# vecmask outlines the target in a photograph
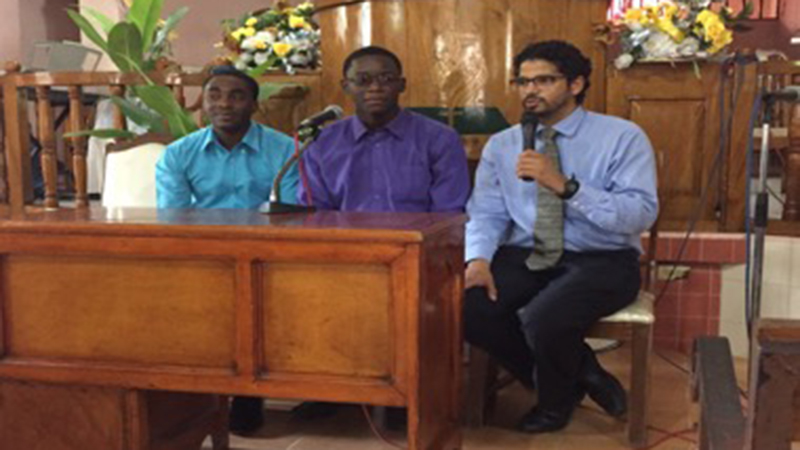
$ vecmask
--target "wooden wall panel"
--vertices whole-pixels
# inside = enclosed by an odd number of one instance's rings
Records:
[[[716,179],[711,179],[714,160],[720,149],[720,124],[719,85],[721,81],[721,67],[717,64],[701,64],[699,77],[690,64],[671,65],[659,63],[637,65],[621,72],[609,68],[608,85],[607,112],[633,121],[642,127],[652,142],[656,154],[659,174],[660,214],[662,228],[683,230],[699,209],[700,229],[715,230],[720,228],[721,203],[725,200],[726,190],[721,188],[720,178],[726,167],[721,164]],[[704,189],[708,190],[706,201],[701,206],[701,195]],[[745,98],[742,104],[749,104]],[[730,158],[726,151],[724,158]],[[741,153],[745,149],[735,149]]]
[[[123,391],[113,388],[66,387],[62,386],[4,381],[0,383],[0,449],[32,449],[65,450],[78,449],[129,450],[129,446],[123,432],[125,423],[123,411],[124,395]]]
[[[655,151],[659,169],[661,213],[664,217],[677,217],[688,218],[687,214],[700,197],[704,186],[707,181],[705,174],[711,169],[705,165],[705,128],[708,113],[704,100],[685,100],[665,101],[638,99],[631,101],[629,119],[641,126],[648,134]],[[666,126],[670,130],[662,132]],[[708,210],[706,216],[714,212]]]
[[[606,0],[424,0],[410,1],[390,0],[347,3],[323,0],[317,3],[323,9],[318,16],[322,32],[323,67],[322,72],[323,104],[335,103],[343,105],[349,114],[353,112],[353,106],[341,91],[340,84],[342,63],[348,54],[364,45],[374,44],[384,46],[395,52],[403,60],[409,88],[401,100],[406,107],[499,107],[510,123],[516,123],[521,112],[520,101],[508,82],[512,75],[511,60],[525,45],[538,40],[565,39],[574,43],[591,58],[595,67],[587,105],[594,110],[603,111],[605,107],[604,79],[605,49],[595,40],[591,25],[605,22]]]
[[[261,269],[261,317],[263,325],[263,366],[260,371],[265,374],[298,373],[341,375],[360,377],[389,377],[392,372],[393,355],[391,334],[392,326],[390,270],[388,265],[365,264],[361,265],[277,263],[265,263]]]
[[[223,261],[191,261],[178,259],[132,258],[100,258],[68,256],[9,255],[3,262],[2,280],[6,334],[6,355],[16,357],[32,357],[155,365],[160,364],[189,365],[224,368],[233,367],[234,335],[234,264]]]

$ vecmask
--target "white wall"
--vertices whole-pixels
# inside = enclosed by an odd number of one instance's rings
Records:
[[[785,318],[800,319],[800,238],[769,236],[766,241],[761,316],[767,318]],[[736,265],[723,268],[722,273],[720,316],[720,334],[729,338],[734,356],[748,356],[748,345],[744,311],[745,293],[744,275],[745,265]]]

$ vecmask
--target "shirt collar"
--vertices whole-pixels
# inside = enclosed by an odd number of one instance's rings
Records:
[[[402,108],[395,118],[383,127],[380,129],[387,131],[398,140],[402,140],[405,133],[408,127],[407,125],[411,117],[411,113]],[[367,134],[371,131],[363,123],[357,116],[354,116],[353,125],[353,134],[355,141],[359,141]]]
[[[258,142],[258,128],[252,120],[248,131],[236,147],[241,147],[246,150],[257,151],[259,147]],[[217,138],[213,130],[213,126],[209,126],[206,131],[202,146],[203,149],[209,149],[214,143],[222,147],[222,145]]]
[[[554,125],[553,128],[561,135],[570,137],[576,134],[583,120],[587,114],[586,110],[582,106],[578,106],[571,114]],[[538,135],[544,128],[544,127],[540,125],[537,131]]]

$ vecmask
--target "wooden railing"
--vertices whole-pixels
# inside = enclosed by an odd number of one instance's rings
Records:
[[[800,103],[779,102],[775,104],[771,121],[770,144],[769,149],[775,152],[781,160],[783,167],[783,190],[785,194],[785,201],[782,218],[787,221],[800,221]],[[800,85],[800,62],[794,61],[769,61],[759,65],[758,82],[759,91],[763,90],[767,92],[779,90],[790,85]],[[760,126],[762,117],[759,119],[759,126],[755,131],[755,147],[760,148],[761,131]]]
[[[8,64],[2,82],[4,146],[0,146],[0,206],[15,211],[22,211],[30,207],[59,208],[57,163],[58,159],[57,144],[63,141],[65,158],[73,183],[67,187],[74,192],[75,208],[88,207],[87,182],[87,137],[63,138],[64,131],[79,131],[91,128],[93,124],[87,122],[87,110],[92,105],[86,98],[111,95],[123,96],[129,87],[144,84],[145,80],[139,74],[111,72],[53,72],[19,73],[19,64]],[[304,116],[322,108],[318,74],[306,73],[289,76],[284,74],[263,76],[259,81],[287,82],[306,86],[286,89],[266,102],[262,102],[254,118],[284,132],[290,132]],[[198,125],[202,124],[199,90],[207,76],[203,73],[173,73],[148,74],[153,81],[169,87],[178,103],[193,111]],[[34,131],[42,147],[41,162],[44,184],[44,198],[41,204],[34,202],[30,157],[31,137]],[[56,129],[53,112],[59,107],[68,109],[64,130]],[[121,111],[114,107],[113,128],[126,129],[126,121]],[[29,110],[30,101],[36,103],[33,111]],[[35,127],[31,122],[30,116],[35,116]]]

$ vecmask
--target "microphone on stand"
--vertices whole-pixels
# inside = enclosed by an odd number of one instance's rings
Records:
[[[764,94],[764,100],[767,102],[784,101],[791,102],[795,102],[800,101],[800,86],[788,86],[776,91],[768,92]]]
[[[284,203],[281,200],[280,185],[284,177],[293,164],[297,163],[307,147],[315,139],[319,132],[320,127],[326,122],[340,119],[344,114],[343,109],[337,105],[329,105],[323,110],[301,121],[297,129],[296,133],[304,139],[302,144],[282,167],[274,179],[270,195],[269,202],[262,204],[259,208],[259,212],[267,214],[310,212],[315,211],[316,207]]]
[[[331,104],[321,111],[301,121],[298,127],[300,129],[309,127],[316,128],[329,121],[337,120],[343,117],[344,113],[343,109],[339,105]]]
[[[536,114],[529,111],[525,111],[522,116],[520,124],[521,123],[523,134],[523,151],[527,149],[531,149],[535,150],[535,131],[538,124],[538,117]],[[533,182],[535,179],[528,177],[522,177],[522,180],[528,182]]]

